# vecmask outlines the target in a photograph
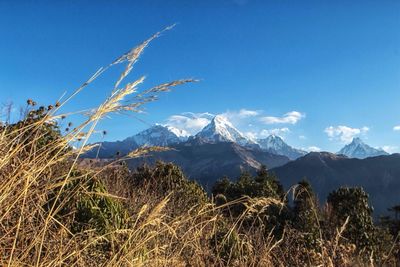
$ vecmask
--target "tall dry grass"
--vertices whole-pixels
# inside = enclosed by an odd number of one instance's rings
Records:
[[[290,263],[300,266],[308,265],[334,266],[340,262],[343,266],[352,264],[353,248],[340,247],[341,229],[334,240],[324,240],[320,237],[321,251],[305,251],[301,244],[301,234],[289,228],[278,241],[271,232],[266,234],[263,227],[244,227],[244,221],[250,219],[259,220],[259,216],[269,205],[284,205],[280,200],[265,198],[244,198],[218,206],[209,201],[177,210],[178,205],[186,203],[173,200],[173,192],[165,195],[159,195],[147,187],[133,188],[125,178],[130,174],[119,165],[125,158],[97,166],[81,166],[79,156],[94,147],[87,143],[99,121],[111,113],[140,112],[145,104],[156,100],[159,93],[168,91],[175,86],[196,81],[192,79],[175,80],[149,89],[139,90],[139,86],[144,82],[145,76],[131,82],[124,82],[148,44],[172,27],[168,27],[132,49],[107,66],[101,68],[63,101],[43,109],[36,115],[28,116],[17,124],[1,125],[0,141],[0,265],[5,266],[271,266],[286,266]],[[125,68],[116,81],[109,96],[96,108],[76,113],[62,113],[62,108],[76,97],[106,71],[117,64],[126,64]],[[87,116],[84,120],[62,136],[48,136],[48,131],[55,123],[77,113]],[[77,203],[87,209],[101,221],[101,226],[90,220],[77,231]],[[223,211],[239,203],[244,204],[246,208],[241,216],[227,220]],[[157,147],[138,149],[126,157],[136,157],[153,150],[166,149]],[[99,202],[106,208],[107,216],[103,217]],[[80,144],[73,150],[70,144]],[[29,100],[29,106],[36,104]],[[338,254],[344,259],[338,260]],[[293,244],[299,239],[300,244]]]

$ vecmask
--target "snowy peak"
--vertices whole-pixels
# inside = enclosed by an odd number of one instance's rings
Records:
[[[276,149],[278,150],[288,146],[283,140],[282,138],[276,135],[271,135],[264,139],[259,139],[258,141],[261,147],[265,149]]]
[[[260,139],[257,141],[260,146],[262,149],[272,153],[275,154],[287,156],[289,159],[293,160],[305,155],[307,153],[306,152],[292,147],[285,143],[282,138],[276,135],[271,135],[264,139]]]
[[[381,149],[377,149],[370,146],[366,144],[359,138],[354,138],[350,144],[348,144],[341,149],[337,154],[341,154],[345,155],[350,158],[355,158],[364,159],[364,158],[377,156],[384,155],[388,155],[388,153]]]
[[[171,132],[175,134],[180,140],[181,138],[183,142],[184,141],[191,135],[188,132],[182,129],[179,129],[172,126],[166,125],[165,127]]]
[[[133,141],[139,146],[166,146],[178,143],[187,140],[188,135],[185,131],[175,128],[171,126],[165,126],[157,124],[125,140]]]
[[[222,115],[216,115],[211,121],[208,125],[203,128],[203,130],[198,133],[195,137],[212,143],[219,142],[234,142],[243,145],[253,144],[255,143],[249,140],[238,130]]]

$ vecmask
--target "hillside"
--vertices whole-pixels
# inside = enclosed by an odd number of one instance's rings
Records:
[[[244,147],[235,143],[227,142],[221,142],[219,143],[209,143],[195,144],[183,143],[171,147],[173,150],[162,152],[151,153],[148,157],[128,160],[128,164],[131,169],[146,163],[151,164],[158,160],[174,163],[181,167],[190,178],[197,180],[205,187],[209,189],[216,180],[226,175],[235,179],[243,169],[253,173],[263,164],[268,168],[272,168],[286,164],[289,160],[287,157],[273,154],[259,150]]]
[[[285,187],[288,188],[298,182],[304,177],[309,180],[320,201],[324,202],[329,192],[336,189],[341,186],[362,186],[370,196],[370,201],[375,210],[375,216],[386,212],[387,208],[396,205],[400,200],[399,194],[400,182],[400,154],[394,154],[386,156],[371,157],[364,159],[346,158],[348,157],[325,152],[312,152],[303,157],[282,166],[270,170],[277,175]]]

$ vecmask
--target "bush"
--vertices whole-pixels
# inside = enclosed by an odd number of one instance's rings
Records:
[[[218,204],[229,203],[236,203],[228,205],[224,209],[224,213],[226,217],[230,217],[234,220],[247,212],[246,219],[243,223],[246,228],[257,227],[261,227],[266,235],[273,231],[276,238],[279,239],[282,235],[285,226],[289,220],[289,211],[285,203],[287,203],[283,188],[275,176],[269,174],[266,170],[265,166],[262,166],[255,177],[246,172],[242,173],[236,182],[232,182],[226,177],[216,182],[213,187],[212,192],[216,199]],[[255,202],[257,207],[253,207],[260,211],[253,213],[248,213],[249,207],[246,201],[237,201],[245,197],[249,197],[251,202]],[[264,204],[260,207],[257,203],[257,199],[269,199],[268,204]],[[259,201],[259,203],[265,203],[265,201]]]
[[[317,201],[311,186],[309,182],[305,180],[300,181],[294,189],[294,201],[293,212],[292,227],[302,233],[303,241],[309,249],[315,249],[318,247],[317,240],[320,238],[319,209]]]
[[[204,190],[197,182],[187,179],[179,167],[171,163],[166,163],[158,161],[153,168],[147,165],[137,168],[135,172],[133,172],[131,177],[132,181],[131,186],[142,191],[151,193],[152,195],[157,196],[160,200],[168,196],[169,196],[170,202],[176,212],[180,213],[184,211],[188,211],[196,207],[200,208],[209,202],[206,192]]]

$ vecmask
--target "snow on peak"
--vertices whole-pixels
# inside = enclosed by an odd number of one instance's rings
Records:
[[[281,137],[276,135],[271,135],[266,138],[262,139],[259,139],[257,142],[263,150],[265,150],[275,154],[287,156],[288,158],[293,160],[305,155],[307,153],[306,152],[292,147],[285,143]]]
[[[167,125],[165,125],[166,128],[173,133],[178,137],[183,139],[187,139],[190,135],[188,132],[182,129],[179,129],[175,127]]]
[[[188,135],[185,131],[169,126],[165,126],[157,124],[129,138],[134,140],[138,146],[166,146],[178,143],[186,140]]]
[[[212,142],[234,142],[242,145],[255,144],[248,139],[238,130],[234,127],[232,123],[227,120],[227,118],[221,115],[216,115],[207,126],[204,127],[202,131],[201,131],[195,136],[204,140]]]
[[[354,158],[358,158],[362,159],[364,158],[378,156],[383,155],[387,155],[389,154],[385,151],[381,149],[377,149],[370,146],[364,143],[360,138],[356,137],[357,138],[353,138],[352,142],[344,146],[337,154],[342,154],[348,156],[346,157]]]
[[[358,137],[357,137],[353,138],[353,139],[351,143],[355,145],[365,145],[362,140]]]
[[[279,149],[287,145],[280,136],[278,136],[273,134],[264,139],[264,146],[268,147],[269,148],[275,148]]]

